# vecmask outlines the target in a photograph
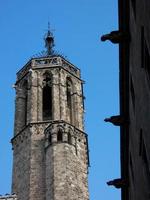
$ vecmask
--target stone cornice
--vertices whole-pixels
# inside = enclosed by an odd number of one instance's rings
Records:
[[[30,59],[27,63],[22,69],[17,72],[17,81],[16,83],[20,80],[31,70],[38,69],[55,68],[61,68],[65,70],[70,73],[77,78],[80,79],[80,69],[78,68],[74,65],[61,56],[53,56],[49,57],[45,57],[37,58]]]

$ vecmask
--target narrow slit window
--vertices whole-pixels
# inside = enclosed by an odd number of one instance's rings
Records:
[[[71,135],[72,134],[68,133],[68,143],[71,144],[72,143],[71,139]]]
[[[57,141],[60,142],[63,140],[63,135],[61,130],[59,130],[57,136]]]

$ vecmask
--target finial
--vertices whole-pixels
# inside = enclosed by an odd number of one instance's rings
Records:
[[[47,50],[47,54],[48,56],[52,55],[54,51],[53,52],[54,42],[54,38],[52,32],[50,30],[50,24],[48,21],[48,30],[46,35],[44,39],[45,41],[45,46]]]

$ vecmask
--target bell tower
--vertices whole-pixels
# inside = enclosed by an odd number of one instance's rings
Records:
[[[17,74],[17,80],[15,86],[16,91],[15,112],[15,118],[14,137],[12,138],[13,152],[13,169],[12,192],[16,193],[18,200],[89,200],[88,189],[88,180],[87,182],[89,160],[88,153],[88,145],[87,136],[84,131],[83,112],[84,114],[83,82],[80,75],[80,70],[63,57],[54,53],[53,49],[54,43],[54,39],[52,34],[49,30],[45,38],[45,45],[47,49],[47,52],[45,56],[31,59]]]

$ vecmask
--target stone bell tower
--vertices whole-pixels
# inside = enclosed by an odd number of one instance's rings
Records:
[[[17,80],[15,86],[16,91],[15,112],[15,118],[14,137],[12,138],[13,152],[13,171],[12,192],[16,194],[18,200],[89,200],[88,189],[88,180],[87,182],[89,160],[88,153],[88,145],[87,136],[84,131],[83,118],[84,107],[82,82],[80,75],[80,70],[61,56],[55,54],[53,50],[54,40],[52,33],[49,30],[45,39],[47,50],[47,54],[43,57],[31,59],[17,74]]]

